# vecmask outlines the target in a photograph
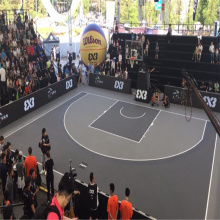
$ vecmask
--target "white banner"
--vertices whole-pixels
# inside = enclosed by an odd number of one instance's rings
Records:
[[[139,0],[138,9],[138,20],[141,21],[142,21],[142,12],[143,0]]]
[[[120,21],[120,0],[117,0],[117,18],[116,19],[119,24]]]
[[[106,26],[112,28],[113,28],[114,21],[115,7],[115,2],[113,1],[106,1]]]

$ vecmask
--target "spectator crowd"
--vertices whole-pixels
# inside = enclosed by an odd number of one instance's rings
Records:
[[[74,180],[71,173],[65,173],[61,179],[58,186],[58,192],[54,193],[54,179],[53,170],[54,162],[50,155],[50,145],[49,138],[44,127],[42,130],[42,137],[39,143],[42,152],[42,156],[46,155],[47,159],[44,158],[45,162],[43,166],[43,172],[39,172],[37,161],[30,146],[28,149],[28,156],[24,157],[23,152],[18,150],[12,151],[12,144],[9,142],[5,143],[4,137],[0,135],[0,206],[3,206],[3,219],[12,219],[19,218],[13,214],[13,205],[15,201],[24,202],[24,216],[19,216],[22,219],[49,219],[47,220],[71,219],[63,216],[68,213],[66,207],[71,205],[74,200],[72,195],[80,194],[80,191],[76,190]],[[107,205],[106,210],[108,214],[108,219],[117,219],[118,214],[120,213],[121,219],[131,219],[133,214],[132,202],[129,202],[130,191],[129,187],[125,189],[125,199],[121,201],[120,208],[117,195],[115,193],[115,184],[110,182],[109,189],[110,194]],[[89,177],[90,181],[88,185],[88,211],[90,219],[98,219],[100,210],[99,209],[99,189],[95,181],[95,175],[91,172]],[[41,185],[41,174],[46,174],[47,190],[47,199],[46,203],[38,204],[37,196]]]
[[[3,10],[0,16],[0,92],[0,105],[8,104],[8,102],[16,100],[28,94],[57,81],[54,67],[48,60],[43,49],[41,39],[39,34],[38,37],[34,29],[34,24],[33,19],[29,19],[29,18],[26,12],[22,19],[20,14],[15,12],[13,20],[6,20],[4,11]]]

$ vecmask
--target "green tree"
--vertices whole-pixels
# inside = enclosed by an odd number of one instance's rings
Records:
[[[161,11],[156,11],[155,8],[155,3],[150,0],[146,0],[146,5],[144,7],[145,13],[142,14],[145,14],[145,20],[147,21],[148,25],[155,24],[157,24],[157,19],[158,15],[160,12]]]
[[[205,18],[204,23],[206,25],[213,25],[213,21],[216,21],[218,18],[218,12],[219,0],[208,0],[207,3],[208,3],[206,8],[203,11],[203,17]]]
[[[83,0],[83,12],[85,16],[89,11],[89,0]]]
[[[203,24],[205,23],[205,18],[203,12],[207,7],[208,5],[208,0],[199,0],[197,8],[196,16],[195,20],[198,21]]]

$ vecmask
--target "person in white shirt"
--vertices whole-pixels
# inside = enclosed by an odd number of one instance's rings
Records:
[[[201,41],[198,47],[198,51],[197,58],[198,62],[200,62],[203,49],[203,47],[201,43]]]
[[[198,37],[198,43],[199,45],[202,39],[203,28],[201,26],[199,29],[197,39]]]
[[[0,73],[1,83],[4,89],[5,87],[6,89],[6,72],[4,68],[0,65],[1,66]]]
[[[4,40],[3,39],[3,35],[1,31],[0,32],[0,41]]]
[[[211,63],[214,64],[214,54],[215,48],[213,44],[213,42],[211,42],[211,45],[209,47],[209,51],[211,55]]]
[[[122,62],[122,55],[120,51],[118,58],[119,64],[120,64],[120,68],[121,68]]]
[[[28,21],[26,21],[25,24],[25,30],[27,30],[29,26]]]
[[[124,72],[124,78],[127,79],[128,79],[128,73],[127,66]]]
[[[18,46],[16,51],[17,51],[18,56],[20,56],[21,52],[20,47]]]
[[[17,47],[17,43],[16,39],[13,39],[13,43],[12,41],[13,47]]]
[[[13,50],[13,54],[16,58],[17,54],[17,51],[15,47]]]
[[[113,76],[115,73],[115,61],[116,60],[112,59],[111,68],[111,72]]]

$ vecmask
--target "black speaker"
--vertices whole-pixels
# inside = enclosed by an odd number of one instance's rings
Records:
[[[154,2],[159,2],[159,0],[154,0]]]

